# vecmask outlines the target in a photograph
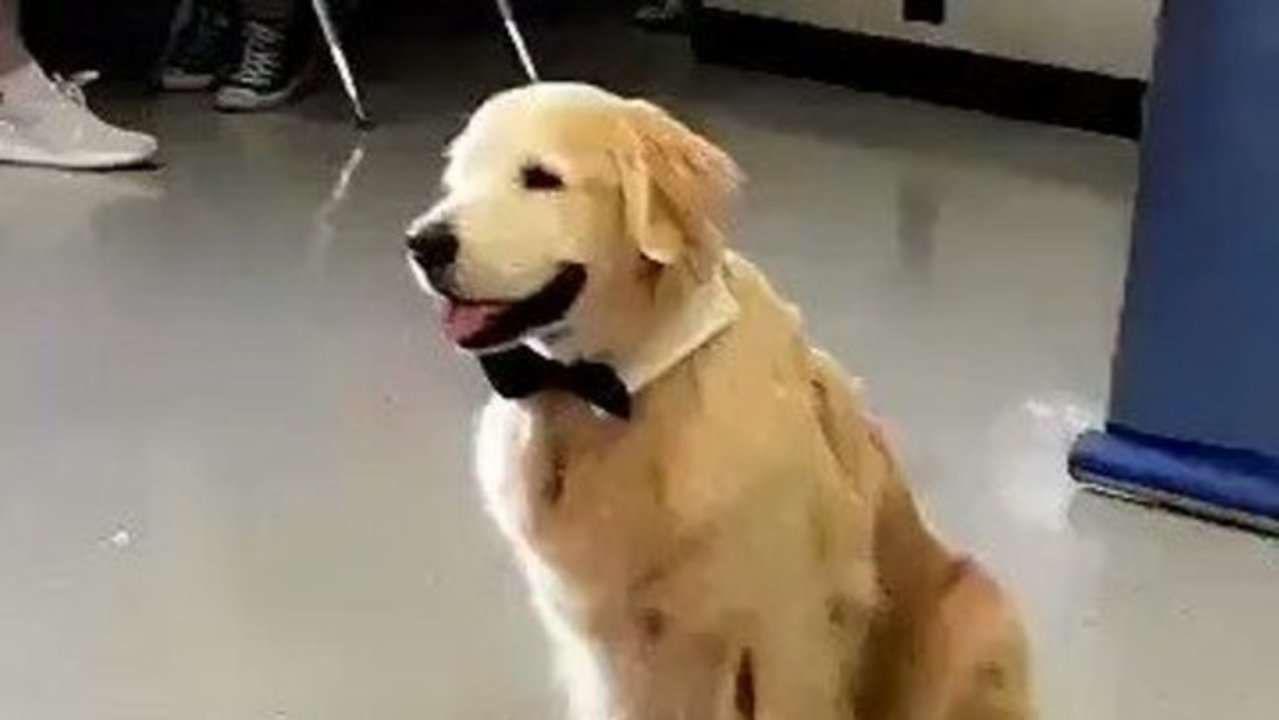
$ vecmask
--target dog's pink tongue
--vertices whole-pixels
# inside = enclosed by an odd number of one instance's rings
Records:
[[[445,313],[444,328],[447,337],[454,342],[460,342],[474,335],[484,329],[494,317],[500,314],[505,306],[498,304],[460,304],[454,303],[449,305]]]

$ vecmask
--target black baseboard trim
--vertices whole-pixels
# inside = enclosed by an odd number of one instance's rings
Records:
[[[1146,83],[1142,81],[938,47],[704,7],[697,8],[692,33],[694,50],[698,59],[845,85],[856,89],[921,100],[1010,118],[1070,127],[1136,139],[1141,133]]]

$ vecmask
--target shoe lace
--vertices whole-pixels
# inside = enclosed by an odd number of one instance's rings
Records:
[[[234,81],[249,85],[268,85],[279,75],[283,67],[284,57],[283,48],[284,36],[283,32],[266,24],[249,20],[245,25],[245,45],[240,63],[233,76]]]
[[[50,78],[59,94],[81,107],[87,107],[87,98],[83,89],[100,78],[100,73],[95,70],[82,70],[65,77],[55,73]]]

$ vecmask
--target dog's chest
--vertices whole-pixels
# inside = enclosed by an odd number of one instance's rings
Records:
[[[506,423],[519,423],[520,429],[485,428],[482,432],[503,432],[512,442],[512,461],[505,466],[500,477],[483,478],[490,507],[512,539],[537,556],[547,566],[579,590],[625,585],[664,555],[681,534],[670,508],[668,469],[664,464],[663,442],[646,427],[595,417],[590,411],[548,402],[557,422],[551,422],[545,413],[503,418]]]
[[[802,449],[817,435],[800,403],[769,403],[768,422],[695,422],[689,408],[680,407],[630,423],[598,418],[576,401],[550,402],[533,411],[510,407],[498,414],[488,413],[481,427],[481,447],[502,447],[509,459],[481,476],[491,512],[516,545],[533,558],[537,572],[548,571],[584,602],[609,604],[644,585],[671,578],[678,568],[698,564],[708,555],[744,557],[742,553],[715,546],[730,536],[734,543],[750,542],[749,534],[767,532],[771,543],[791,524],[753,522],[758,517],[805,518],[813,499],[813,479],[821,473],[803,464],[821,454]]]

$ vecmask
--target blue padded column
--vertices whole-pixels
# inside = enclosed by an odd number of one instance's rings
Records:
[[[1105,432],[1085,433],[1072,452],[1071,471],[1085,482],[1270,528],[1279,528],[1279,0],[1166,0],[1142,150],[1141,180],[1121,331],[1114,361],[1110,417]]]

